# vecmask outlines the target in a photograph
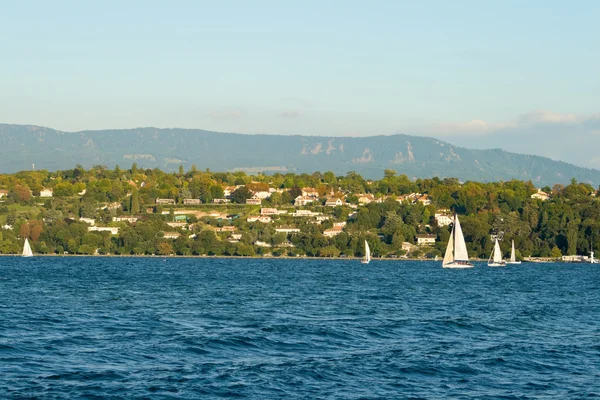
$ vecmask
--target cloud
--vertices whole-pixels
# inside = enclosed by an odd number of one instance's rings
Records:
[[[563,126],[583,124],[587,124],[593,126],[600,126],[600,114],[584,115],[578,115],[570,113],[565,114],[547,111],[535,111],[529,113],[523,114],[511,120],[503,122],[489,122],[478,119],[464,122],[452,123],[442,123],[427,125],[416,127],[411,130],[424,134],[447,137],[447,136],[486,135],[492,135],[500,132],[504,133],[508,131],[516,131],[537,126]]]

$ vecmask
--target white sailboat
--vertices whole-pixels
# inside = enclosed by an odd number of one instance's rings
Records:
[[[508,264],[521,264],[521,261],[517,261],[516,258],[515,253],[514,240],[512,240],[512,244],[510,260],[505,263]],[[593,252],[592,255],[593,257]]]
[[[497,238],[496,238],[493,251],[492,252],[488,261],[488,266],[494,267],[505,266],[506,262],[502,259],[502,255],[498,240]]]
[[[370,249],[367,241],[365,239],[365,258],[361,260],[361,263],[366,264],[367,264],[370,262],[371,258]]]
[[[32,257],[33,255],[33,253],[28,240],[26,237],[24,244],[22,255],[22,257]]]
[[[461,227],[457,216],[455,213],[453,226],[450,238],[442,264],[443,268],[472,268],[473,266],[468,259],[468,254]]]

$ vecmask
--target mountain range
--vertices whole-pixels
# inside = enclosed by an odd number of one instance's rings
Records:
[[[576,166],[544,157],[512,153],[498,149],[478,150],[455,146],[437,139],[399,134],[386,136],[356,137],[296,136],[224,133],[193,129],[169,129],[147,128],[65,132],[43,127],[28,125],[0,124],[0,172],[8,173],[31,168],[53,170],[70,169],[78,164],[87,168],[97,165],[128,167],[135,162],[139,167],[175,170],[181,165],[187,170],[194,164],[199,169],[208,168],[215,171],[243,170],[250,173],[265,172],[299,172],[331,171],[340,175],[353,170],[367,178],[381,178],[385,169],[392,169],[411,178],[454,177],[461,180],[494,181],[515,179],[528,180],[539,186],[567,183],[572,178],[595,185],[600,184],[600,171]]]

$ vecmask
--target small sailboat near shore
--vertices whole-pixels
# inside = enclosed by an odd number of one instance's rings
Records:
[[[371,259],[370,248],[367,241],[365,239],[365,258],[361,260],[362,265],[363,264],[367,264],[369,263]]]
[[[493,267],[499,267],[506,266],[506,262],[502,259],[502,254],[497,237],[495,240],[494,248],[490,257],[488,261],[488,266]]]
[[[521,264],[521,261],[517,261],[516,258],[515,251],[514,240],[512,240],[512,244],[510,260],[505,263],[508,264]]]
[[[33,253],[31,247],[27,238],[26,237],[24,244],[22,255],[22,257],[33,257]]]
[[[469,262],[468,253],[459,220],[457,215],[455,213],[452,230],[444,258],[442,262],[443,268],[471,268],[474,266]]]

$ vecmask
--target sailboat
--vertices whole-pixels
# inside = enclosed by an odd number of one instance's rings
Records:
[[[361,260],[361,263],[366,264],[367,264],[370,262],[371,258],[370,249],[367,241],[365,239],[365,258]]]
[[[521,264],[521,261],[517,261],[516,258],[515,253],[514,240],[512,240],[512,244],[510,260],[505,263],[508,264]],[[593,258],[593,254],[592,252],[592,256]]]
[[[506,262],[502,259],[502,255],[498,240],[497,238],[496,238],[493,251],[492,252],[488,261],[488,266],[494,267],[505,266],[506,266]]]
[[[455,213],[454,217],[453,226],[450,238],[442,264],[443,268],[472,268],[473,266],[468,259],[468,254],[461,227],[459,221],[458,217]]]
[[[33,253],[28,240],[26,237],[24,244],[22,255],[24,257],[32,257],[33,255]]]

